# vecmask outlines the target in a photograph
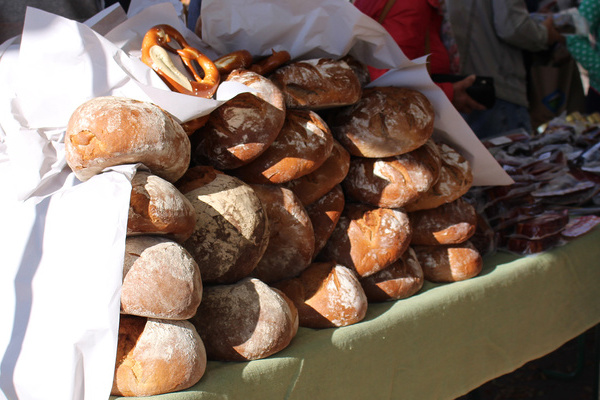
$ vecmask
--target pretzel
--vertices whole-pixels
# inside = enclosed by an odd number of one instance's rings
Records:
[[[182,93],[210,99],[215,93],[220,82],[220,75],[214,63],[205,55],[198,50],[190,46],[179,32],[170,25],[163,24],[152,27],[143,38],[141,60],[155,71],[172,90]],[[167,52],[178,54],[189,72],[193,75],[195,81],[191,80],[176,67]],[[204,77],[200,77],[193,62],[195,61],[202,68]],[[177,42],[182,49],[175,49],[168,44],[173,41]]]
[[[290,60],[290,55],[286,50],[275,52],[277,51],[272,50],[272,54],[264,59],[250,66],[250,70],[264,76],[272,72],[276,69]]]
[[[251,54],[246,50],[239,50],[217,58],[214,62],[221,75],[227,75],[235,69],[242,68],[248,68],[252,63],[253,59]]]

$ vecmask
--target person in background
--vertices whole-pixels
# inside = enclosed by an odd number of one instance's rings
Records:
[[[447,32],[448,26],[444,24],[444,0],[355,0],[353,4],[363,13],[380,22],[398,44],[401,49],[409,59],[414,59],[430,54],[428,67],[430,74],[452,74],[456,72],[452,70],[453,61],[457,59],[456,53],[450,54],[446,46],[452,47],[452,44],[444,45],[444,39],[452,39],[448,36],[442,37],[442,31]],[[476,101],[467,94],[466,89],[474,83],[476,76],[472,75],[460,81],[452,83],[437,83],[458,111],[467,114],[475,110],[485,110],[484,106]],[[375,79],[387,71],[370,67],[372,79]]]
[[[522,128],[531,133],[532,129],[528,108],[527,89],[527,78],[523,55],[523,50],[542,51],[565,38],[555,29],[551,16],[540,23],[531,18],[524,0],[447,0],[451,23],[460,55],[460,72],[464,74],[474,74],[490,76],[494,79],[497,100],[493,107],[487,110],[478,110],[463,116],[479,138],[486,138],[500,135],[512,130]]]

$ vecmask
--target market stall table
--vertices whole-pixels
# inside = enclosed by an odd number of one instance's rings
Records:
[[[486,257],[483,271],[479,276],[470,280],[448,284],[425,284],[423,290],[413,297],[395,302],[372,304],[364,321],[348,327],[318,330],[302,328],[287,349],[266,359],[249,362],[209,362],[206,373],[198,384],[186,391],[154,396],[158,399],[180,400],[203,399],[416,399],[453,399],[465,394],[489,380],[512,371],[529,361],[547,354],[600,322],[600,230],[596,230],[583,237],[547,252],[525,257],[501,252]]]

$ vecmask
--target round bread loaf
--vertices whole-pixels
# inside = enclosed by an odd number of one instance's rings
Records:
[[[312,264],[297,277],[279,282],[275,286],[288,296],[297,307],[300,326],[312,328],[326,328],[347,326],[361,321],[365,317],[368,306],[367,298],[356,275],[348,268],[333,262],[317,262]]]
[[[462,197],[448,203],[443,204],[435,208],[411,212],[408,214],[410,219],[413,233],[410,244],[417,245],[458,244],[470,239],[476,231],[477,221],[477,216],[475,208]]]
[[[204,283],[233,283],[249,275],[254,269],[266,250],[269,238],[269,227],[266,213],[259,198],[251,187],[238,179],[207,166],[197,166],[189,169],[176,185],[192,204],[196,215],[196,224],[193,234],[183,244],[198,263]]]
[[[190,320],[197,329],[205,344],[208,360],[237,361],[255,360],[268,357],[286,348],[297,333],[298,327],[298,313],[292,302],[278,290],[272,288],[258,279],[246,278],[234,284],[210,286],[206,288],[202,302],[196,315]]]
[[[107,96],[94,98],[80,105],[70,117],[65,134],[65,157],[69,166],[80,180],[84,181],[108,167],[125,164],[143,163],[152,173],[172,182],[180,178],[188,168],[191,156],[191,147],[189,139],[182,127],[166,112],[156,105],[127,98]]]
[[[371,82],[370,72],[367,65],[363,63],[354,57],[350,55],[345,56],[340,59],[347,63],[353,70],[357,76],[362,87],[364,87]]]
[[[419,210],[435,208],[443,204],[454,201],[468,192],[472,185],[473,180],[473,176],[470,164],[464,157],[450,146],[442,143],[438,144],[441,161],[441,165],[439,177],[436,183],[434,183],[430,189],[411,203],[406,204],[405,210],[410,212]]]
[[[188,321],[172,321],[125,315],[121,315],[118,335],[117,354],[114,377],[111,395],[116,396],[150,396],[184,390],[196,384],[202,377],[206,369],[207,359],[203,343],[194,326]]]
[[[284,124],[286,112],[282,93],[271,81],[261,75],[248,70],[235,70],[228,76],[227,81],[235,81],[250,87],[253,91],[239,94],[226,102],[211,113],[206,124],[191,136],[194,163],[201,165],[211,165],[218,169],[227,170],[237,168],[248,163],[256,158],[266,150],[273,142]]]
[[[362,91],[361,84],[355,72],[345,61],[328,58],[313,59],[293,62],[283,66],[274,71],[269,77],[283,93],[287,108],[293,108],[318,110],[354,104],[359,100]]]
[[[413,151],[397,156],[382,158],[375,158],[355,157],[351,159],[348,173],[342,184],[346,195],[353,200],[379,207],[390,208],[400,208],[409,203],[413,202],[430,189],[439,177],[441,161],[436,144],[430,141]]]
[[[275,185],[251,185],[262,204],[266,213],[270,232],[267,248],[251,275],[267,283],[271,283],[296,276],[311,263],[314,251],[315,237],[311,221],[306,210],[296,195],[288,189]]]
[[[330,128],[335,138],[349,151],[351,155],[372,158],[381,158],[395,156],[409,152],[423,145],[433,135],[435,111],[431,103],[422,93],[412,89],[393,87],[372,87],[364,90],[361,98],[356,104],[341,109],[328,120]]]
[[[305,110],[287,110],[285,122],[275,141],[256,159],[240,168],[231,171],[231,173],[248,183],[263,184],[281,184],[298,178],[314,171],[322,165],[332,152],[333,144],[333,137],[328,127],[321,117],[313,111]]]
[[[430,246],[412,246],[415,252],[423,270],[424,276],[427,281],[434,282],[454,282],[469,279],[476,276],[481,272],[483,265],[483,261],[480,254],[470,241],[467,241],[459,244]]]
[[[370,302],[382,302],[407,298],[415,294],[423,287],[424,281],[424,276],[423,271],[414,251],[410,246],[405,252],[400,259],[381,271],[360,280],[362,286],[369,301]]]
[[[314,260],[317,255],[324,247],[334,230],[342,214],[345,204],[345,197],[341,186],[338,184],[330,191],[316,201],[305,207],[312,224],[315,238],[315,247],[313,255]]]
[[[335,261],[354,270],[361,277],[369,276],[387,267],[400,258],[410,244],[411,228],[407,214],[400,209],[379,208],[359,203],[346,203],[344,210],[334,230],[324,248],[319,254],[319,261]]]
[[[158,234],[182,242],[189,238],[193,232],[196,220],[195,211],[189,200],[171,183],[157,176],[145,171],[138,170],[131,181],[132,187],[130,201],[127,228],[127,236],[143,234]]]
[[[190,254],[177,242],[158,236],[137,236],[127,238],[124,258],[123,281],[121,292],[121,313],[161,319],[180,320],[187,319],[194,315],[201,301],[203,288],[199,267]]]
[[[350,164],[350,155],[338,142],[334,140],[332,150],[329,156],[321,166],[313,172],[288,182],[281,184],[285,187],[293,191],[299,198],[303,205],[307,206],[318,200],[344,180],[348,172]]]

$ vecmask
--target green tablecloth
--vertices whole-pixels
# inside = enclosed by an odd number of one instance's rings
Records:
[[[483,274],[471,280],[448,284],[426,284],[422,291],[411,298],[394,302],[371,305],[365,320],[352,326],[336,329],[317,330],[302,328],[287,349],[267,359],[241,363],[209,362],[205,375],[197,385],[185,391],[151,397],[155,399],[183,400],[200,399],[345,399],[397,399],[408,400],[453,399],[468,392],[486,381],[514,370],[531,360],[545,355],[600,322],[600,229],[555,250],[533,256],[521,257],[511,254],[499,253],[486,257]]]

